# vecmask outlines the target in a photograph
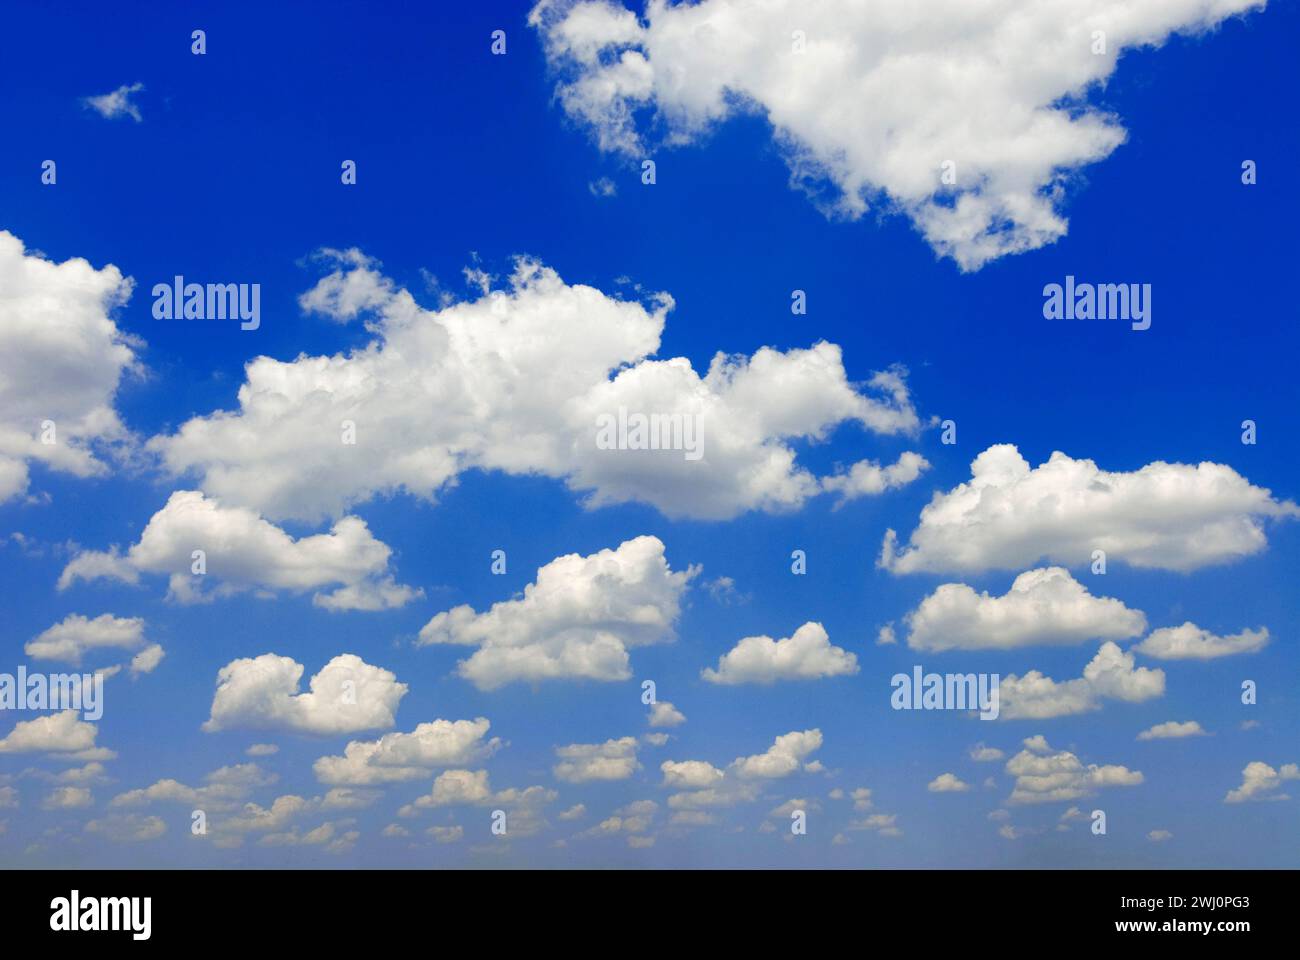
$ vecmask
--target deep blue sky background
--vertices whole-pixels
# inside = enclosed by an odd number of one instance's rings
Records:
[[[873,644],[878,626],[900,617],[946,577],[889,575],[874,568],[885,527],[910,532],[925,501],[968,477],[970,460],[991,443],[1012,442],[1035,465],[1056,449],[1122,471],[1156,460],[1224,462],[1282,498],[1298,498],[1295,257],[1300,133],[1291,111],[1300,13],[1283,2],[1207,36],[1127,55],[1095,102],[1120,114],[1130,140],[1071,189],[1069,235],[1050,248],[997,261],[971,276],[936,258],[903,218],[830,223],[796,190],[761,118],[730,121],[701,144],[658,154],[658,184],[641,186],[638,169],[602,154],[560,114],[525,3],[441,4],[131,4],[7,4],[0,33],[0,225],[52,258],[117,264],[138,286],[118,325],[146,340],[147,380],[125,384],[117,403],[131,429],[148,436],[230,406],[250,357],[334,352],[365,341],[364,331],[301,315],[295,300],[318,276],[300,261],[320,246],[360,247],[429,306],[422,268],[459,296],[473,256],[499,274],[516,253],[534,254],[567,279],[614,291],[619,276],[674,296],[660,356],[686,356],[701,371],[714,353],[840,343],[851,379],[903,362],[921,415],[956,419],[960,442],[881,440],[847,427],[803,457],[815,468],[919,448],[934,468],[909,488],[833,511],[825,498],[790,516],[749,515],[725,524],[668,521],[646,506],[586,511],[556,482],[470,474],[435,507],[404,497],[355,510],[394,551],[398,580],[426,588],[425,599],[396,612],[329,615],[301,596],[187,607],[165,604],[156,578],[137,589],[94,583],[55,593],[69,539],[93,548],[133,541],[176,484],[149,474],[86,482],[33,467],[33,489],[51,492],[48,506],[0,506],[0,535],[19,531],[45,545],[39,556],[1,547],[0,669],[13,670],[27,640],[69,613],[143,615],[168,659],[140,682],[111,682],[99,742],[119,751],[96,801],[168,776],[192,785],[260,739],[282,745],[264,764],[283,778],[260,802],[282,793],[319,794],[309,764],[349,739],[202,733],[217,669],[234,658],[275,651],[317,669],[339,652],[354,652],[410,683],[397,726],[485,715],[510,746],[489,763],[494,788],[552,782],[552,746],[646,732],[637,683],[647,677],[690,718],[668,747],[641,751],[646,768],[632,783],[559,787],[559,809],[584,801],[591,823],[632,799],[666,800],[657,768],[662,758],[728,761],[765,750],[777,734],[819,726],[827,741],[817,756],[840,775],[779,782],[767,801],[732,812],[727,825],[631,852],[620,838],[546,846],[566,829],[516,844],[511,863],[979,866],[1295,866],[1300,860],[1297,802],[1223,805],[1247,761],[1297,762],[1300,525],[1272,527],[1265,555],[1188,575],[1114,568],[1095,590],[1145,611],[1153,628],[1191,621],[1221,634],[1266,624],[1275,639],[1256,657],[1168,664],[1165,697],[1070,719],[994,723],[890,711],[888,676],[937,659]],[[701,562],[707,578],[730,575],[749,602],[727,606],[694,589],[675,645],[633,650],[634,682],[516,686],[485,694],[450,674],[463,650],[409,645],[431,615],[461,602],[481,609],[523,588],[540,565],[565,552],[588,553],[645,532],[662,538],[674,569]],[[39,812],[35,783],[28,781],[0,842],[4,865],[411,865],[484,862],[466,848],[380,839],[378,831],[429,783],[401,784],[359,818],[363,841],[343,859],[304,849],[216,851],[188,842],[188,810],[157,808],[171,828],[161,841],[113,848],[79,832],[85,816]],[[1036,732],[1085,759],[1143,770],[1145,785],[1103,794],[1111,835],[1050,831],[1065,804],[1014,811],[1017,824],[1049,826],[1046,834],[1008,843],[985,817],[1010,791],[1000,764],[973,765],[964,754],[979,739],[1009,751]],[[785,635],[815,619],[863,665],[855,678],[763,687],[711,688],[697,674],[747,634]],[[262,283],[262,327],[154,321],[148,288],[179,273],[200,280]],[[1070,274],[1098,281],[1154,284],[1153,327],[1043,321],[1041,288]],[[898,812],[902,838],[856,834],[852,846],[829,845],[849,811],[824,797],[833,786],[873,788],[877,811]],[[1095,647],[965,655],[963,668],[1076,677]],[[805,844],[754,833],[767,810],[794,795],[822,798]],[[106,121],[81,107],[80,98],[141,80],[144,123]],[[1198,719],[1214,737],[1136,744],[1136,731],[1165,720]],[[945,771],[999,786],[957,796],[927,793],[925,783]],[[1248,714],[1236,694],[1246,676],[1261,682],[1260,705]],[[1013,573],[962,578],[1002,594]],[[486,813],[456,811],[468,834],[486,830]],[[508,31],[509,55],[488,56],[489,32]],[[489,576],[489,553],[508,549],[509,575]],[[808,551],[808,576],[789,575],[790,550]],[[40,161],[58,161],[58,187],[39,184]],[[358,186],[339,185],[341,160],[358,161]],[[586,185],[606,175],[618,196],[596,199]],[[1259,422],[1258,446],[1239,443],[1243,418]],[[208,55],[191,56],[189,32],[207,30]],[[793,288],[808,291],[808,316],[789,313]],[[1259,185],[1240,184],[1241,160],[1258,162]],[[79,838],[30,843],[56,825]],[[1142,838],[1157,827],[1176,836],[1159,846]],[[41,764],[14,756],[0,772]]]

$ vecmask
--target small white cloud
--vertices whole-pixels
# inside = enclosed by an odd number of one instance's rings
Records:
[[[130,85],[123,85],[107,94],[85,97],[82,101],[84,107],[92,110],[107,119],[131,118],[138,123],[142,122],[142,115],[138,106],[132,99],[134,95],[144,90],[144,84],[138,82]]]
[[[679,726],[686,722],[686,717],[669,701],[658,701],[651,706],[648,722],[651,727],[661,728],[665,727],[669,728]]]
[[[1190,721],[1182,722],[1170,721],[1155,725],[1139,733],[1136,739],[1144,741],[1160,739],[1174,739],[1206,735],[1206,732],[1197,721]]]
[[[928,791],[937,793],[948,792],[965,792],[969,790],[970,786],[952,773],[943,773],[930,782],[927,787]]]

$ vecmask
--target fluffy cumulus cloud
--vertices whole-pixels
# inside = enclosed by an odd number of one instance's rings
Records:
[[[963,781],[953,773],[943,773],[930,782],[926,788],[931,792],[965,792],[970,789],[970,785]]]
[[[329,532],[296,539],[247,508],[225,506],[197,491],[176,491],[148,523],[139,540],[123,554],[117,550],[81,552],[66,565],[58,584],[62,590],[78,580],[106,578],[135,583],[142,572],[169,576],[170,597],[185,603],[247,591],[299,593],[314,590],[313,603],[330,610],[376,610],[401,607],[422,592],[396,583],[389,568],[391,549],[373,536],[364,521],[352,515],[338,520]],[[196,575],[194,551],[202,550],[203,573]]]
[[[555,752],[559,762],[553,768],[554,777],[564,782],[576,784],[598,781],[615,781],[629,779],[641,766],[637,759],[638,741],[633,737],[625,737],[598,744],[573,744],[556,748]]]
[[[97,270],[82,258],[55,263],[36,252],[25,251],[23,242],[9,232],[0,231],[0,503],[24,495],[29,489],[29,463],[38,462],[50,469],[82,477],[102,476],[109,470],[104,457],[113,458],[130,438],[112,403],[123,377],[141,371],[135,354],[142,344],[118,328],[111,315],[130,298],[133,283],[111,264]]]
[[[512,682],[552,679],[624,680],[631,676],[628,648],[673,640],[682,594],[696,571],[672,572],[665,558],[663,542],[645,535],[585,557],[575,554],[559,557],[539,569],[535,581],[526,587],[521,597],[497,603],[481,614],[465,604],[434,616],[420,631],[419,644],[452,644],[479,647],[474,654],[459,663],[458,673],[482,689],[491,690]]]
[[[857,659],[855,655],[831,644],[827,633],[821,623],[809,622],[799,627],[791,637],[778,640],[765,636],[748,637],[740,640],[734,648],[719,658],[717,669],[706,668],[701,675],[708,682],[725,685],[733,685],[749,683],[770,684],[780,680],[802,680],[851,675],[858,673]]]
[[[98,730],[95,724],[80,719],[76,710],[70,709],[37,717],[31,720],[18,722],[6,737],[0,740],[0,754],[42,752],[59,759],[82,760],[111,760],[115,755],[111,750],[95,746]]]
[[[1118,765],[1084,765],[1076,755],[1067,751],[1053,751],[1042,737],[1026,740],[1026,748],[1008,760],[1005,771],[1016,779],[1010,799],[1011,803],[1024,804],[1068,801],[1093,794],[1099,788],[1139,785],[1144,781],[1143,773]]]
[[[435,779],[431,790],[400,810],[399,815],[410,817],[422,810],[462,806],[481,806],[491,804],[507,812],[507,828],[509,836],[528,836],[536,833],[546,825],[541,815],[542,808],[554,801],[558,795],[556,791],[538,785],[493,791],[487,770],[454,769],[445,771]]]
[[[1123,651],[1115,642],[1107,641],[1084,669],[1082,677],[1060,683],[1034,669],[1021,676],[1012,675],[1002,678],[999,687],[1000,719],[1041,719],[1081,714],[1099,709],[1103,700],[1110,699],[1136,703],[1162,696],[1165,689],[1164,670],[1136,666],[1134,654]]]
[[[739,758],[734,761],[731,768],[741,779],[771,779],[785,777],[799,770],[808,756],[822,746],[823,738],[819,728],[779,735],[765,753]]]
[[[319,781],[328,784],[370,785],[424,778],[432,768],[460,765],[489,756],[502,746],[499,738],[486,739],[491,724],[485,717],[472,720],[449,721],[441,719],[419,724],[414,731],[389,733],[375,741],[350,741],[341,756],[325,756],[314,762],[313,769]]]
[[[38,659],[61,661],[75,666],[80,665],[84,656],[93,650],[108,649],[136,650],[144,644],[144,620],[140,618],[120,618],[106,613],[93,619],[74,613],[47,629],[25,645],[24,651],[28,656]]]
[[[1007,593],[999,597],[977,592],[967,585],[955,583],[941,585],[905,618],[910,632],[907,642],[913,649],[938,651],[957,649],[1008,649],[1038,645],[1069,645],[1097,639],[1116,640],[1134,637],[1144,632],[1147,623],[1142,612],[1129,609],[1120,600],[1095,597],[1063,567],[1035,569],[1018,575]]]
[[[914,452],[902,453],[894,465],[882,466],[874,461],[864,460],[855,464],[845,472],[824,478],[821,485],[823,490],[840,494],[838,506],[859,497],[876,495],[905,486],[918,478],[931,465],[925,458]]]
[[[687,717],[670,702],[666,701],[656,701],[651,707],[648,722],[651,727],[676,727],[686,722]]]
[[[1237,803],[1255,800],[1287,800],[1291,798],[1279,789],[1284,781],[1300,780],[1300,766],[1293,763],[1282,765],[1279,770],[1261,761],[1251,761],[1242,771],[1243,781],[1239,787],[1229,791],[1225,797],[1225,803]]]
[[[675,811],[692,811],[733,806],[754,801],[761,795],[764,783],[788,777],[802,770],[810,772],[821,768],[816,761],[809,762],[808,757],[823,745],[822,731],[815,729],[795,731],[776,737],[771,746],[762,753],[735,759],[723,770],[706,761],[664,761],[661,766],[664,787],[680,791],[669,796],[668,805]]]
[[[1188,571],[1253,555],[1266,549],[1265,520],[1300,517],[1300,509],[1294,502],[1274,500],[1269,490],[1254,486],[1228,466],[1206,462],[1194,466],[1156,461],[1131,472],[1109,472],[1090,460],[1077,460],[1057,451],[1044,463],[1033,469],[1014,445],[1002,444],[985,449],[971,464],[972,479],[945,493],[937,493],[921,513],[920,522],[906,546],[900,549],[893,529],[886,536],[879,565],[896,573],[1026,569],[1044,558],[1069,567],[1092,563],[1093,551],[1104,550],[1108,558],[1138,567]]]
[[[672,299],[660,293],[642,302],[617,299],[589,286],[568,283],[540,263],[521,259],[503,289],[491,289],[486,278],[477,298],[427,311],[379,275],[366,257],[352,251],[336,257],[337,269],[303,298],[304,305],[342,320],[366,312],[372,340],[346,355],[298,357],[287,362],[261,356],[247,365],[236,409],[188,420],[174,435],[153,438],[149,446],[173,473],[197,472],[204,491],[231,505],[253,508],[272,519],[336,517],[350,504],[400,490],[428,500],[473,468],[562,479],[592,506],[630,501],[650,503],[668,515],[727,519],[747,510],[791,510],[821,491],[819,479],[797,463],[793,441],[822,438],[844,422],[883,434],[916,432],[920,425],[900,369],[880,371],[861,386],[849,381],[837,346],[825,342],[784,352],[763,347],[750,356],[716,355],[702,377],[685,358],[654,358]],[[668,449],[639,448],[632,418],[656,416]],[[341,442],[344,423],[350,423],[356,443]],[[608,428],[615,421],[631,424],[632,432]]]
[[[220,669],[209,720],[202,727],[209,732],[235,728],[283,730],[311,734],[339,734],[394,726],[394,714],[408,687],[389,671],[366,663],[353,653],[336,656],[309,680],[309,691],[298,691],[305,667],[288,657],[268,653],[254,658],[236,659]]]
[[[566,113],[590,129],[601,148],[641,159],[656,147],[696,141],[713,126],[739,113],[755,113],[769,121],[790,165],[792,182],[811,191],[830,212],[857,218],[872,204],[907,216],[937,252],[972,270],[997,257],[1043,246],[1066,234],[1067,222],[1061,210],[1066,184],[1082,167],[1108,157],[1127,136],[1118,118],[1089,103],[1090,91],[1106,82],[1124,50],[1161,44],[1172,33],[1206,30],[1231,15],[1263,7],[1266,0],[1049,0],[1045,2],[938,0],[920,10],[908,0],[823,0],[812,5],[795,0],[703,0],[689,5],[647,0],[642,16],[612,0],[541,0],[529,16],[542,35],[549,62],[559,76],[558,99]]]
[[[1237,634],[1222,636],[1216,635],[1188,621],[1180,626],[1157,629],[1135,647],[1138,652],[1157,659],[1174,660],[1185,659],[1204,660],[1259,651],[1269,642],[1269,632],[1266,628],[1246,629]]]

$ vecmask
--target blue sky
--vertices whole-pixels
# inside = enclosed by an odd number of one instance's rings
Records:
[[[527,4],[405,5],[379,16],[363,6],[321,3],[306,11],[237,3],[195,14],[159,4],[136,16],[11,4],[1,45],[0,227],[55,264],[77,257],[136,279],[132,297],[109,315],[132,338],[142,373],[124,376],[109,399],[130,435],[99,476],[84,477],[32,460],[27,488],[0,504],[3,671],[72,669],[23,652],[28,642],[71,615],[144,618],[143,636],[166,652],[151,673],[108,677],[96,744],[117,754],[58,804],[58,775],[81,764],[53,752],[0,750],[5,795],[0,858],[7,866],[498,866],[1295,867],[1300,833],[1283,766],[1297,763],[1300,524],[1252,513],[1266,545],[1201,563],[1133,563],[1114,550],[1105,577],[1052,557],[1053,545],[1015,565],[901,574],[876,565],[888,528],[906,544],[929,500],[971,479],[971,461],[994,444],[1013,444],[1033,468],[1057,451],[1120,474],[1154,463],[1224,465],[1281,504],[1300,498],[1290,417],[1297,404],[1291,226],[1300,212],[1289,163],[1300,150],[1295,124],[1279,122],[1278,99],[1291,77],[1297,11],[1279,3],[1154,47],[1131,48],[1083,100],[1127,131],[1123,145],[1060,178],[1064,237],[966,270],[934,250],[906,213],[829,216],[791,183],[789,159],[761,105],[653,150],[657,182],[642,184],[639,157],[612,151],[555,94],[569,67],[549,59]],[[394,609],[330,611],[312,603],[312,590],[249,591],[190,605],[168,595],[165,575],[56,585],[75,555],[133,544],[175,490],[215,491],[202,469],[167,470],[147,441],[236,406],[247,361],[345,354],[373,341],[365,326],[301,310],[298,299],[338,266],[311,256],[321,248],[357,249],[426,310],[479,298],[461,271],[472,266],[505,278],[516,255],[534,257],[564,279],[634,303],[649,290],[672,294],[656,358],[685,357],[701,376],[714,356],[838,344],[849,384],[902,364],[919,427],[885,434],[848,421],[789,445],[817,477],[866,459],[889,464],[913,450],[930,466],[909,484],[842,504],[826,493],[786,510],[742,509],[726,520],[674,515],[644,501],[591,508],[554,472],[467,468],[435,498],[359,490],[328,520],[263,514],[295,538],[318,534],[349,513],[392,550],[387,570],[422,595]],[[1145,613],[1145,632],[1192,623],[1220,638],[1266,627],[1263,649],[1198,660],[1136,656],[1138,666],[1165,671],[1162,693],[1070,715],[982,722],[965,714],[892,711],[890,676],[918,665],[941,671],[1079,678],[1101,639],[939,652],[909,647],[904,618],[943,583],[1004,595],[1019,572],[1060,563],[1089,591]],[[672,571],[702,568],[681,594],[674,641],[630,648],[631,676],[617,680],[557,678],[482,689],[455,672],[469,648],[415,645],[428,620],[463,603],[480,612],[520,594],[555,557],[593,554],[643,535],[658,537]],[[271,652],[303,664],[305,680],[344,652],[391,672],[408,687],[391,727],[323,734],[281,728],[204,730],[221,668]],[[503,743],[494,753],[385,786],[358,808],[328,808],[313,761],[428,721],[480,718]],[[755,793],[714,810],[709,824],[675,824],[661,763],[700,760],[721,770],[792,732],[816,729],[822,742],[789,776],[747,781]],[[700,677],[744,637],[786,638],[812,620],[857,661],[851,675],[720,686]],[[1014,803],[1009,761],[1037,734],[1051,745],[1037,754],[1141,772],[1140,784],[1090,789],[1058,802]],[[401,813],[447,769],[487,770],[493,791],[538,786],[552,792],[522,836],[490,834],[491,801]],[[199,281],[260,283],[262,325],[154,319],[150,287],[179,273]],[[1042,287],[1065,279],[1152,284],[1153,326],[1043,319]],[[211,814],[209,836],[191,836],[191,802],[114,803],[114,798],[168,779],[197,788],[214,769],[257,762],[257,785]],[[556,747],[638,737],[630,776],[573,783],[556,775]],[[219,821],[286,796],[303,798],[302,814],[219,845]],[[639,684],[647,679],[688,718],[653,746]],[[141,121],[87,109],[82,99],[133,84]],[[1256,761],[1279,776],[1244,802],[1224,802]],[[1194,721],[1209,735],[1137,741],[1157,723]],[[782,805],[797,798],[808,811],[808,835],[792,837]],[[1062,814],[1106,810],[1106,836]],[[1135,523],[1143,502],[1082,524]],[[654,802],[647,829],[628,827],[630,804]],[[4,710],[0,737],[36,715]],[[949,793],[927,787],[948,772],[969,788]],[[942,444],[935,419],[957,422],[957,444]],[[99,650],[86,668],[122,663],[123,652]],[[977,763],[969,753],[981,741],[1005,757]],[[462,827],[456,842],[435,842],[433,826]],[[57,185],[41,184],[40,163],[57,160]],[[194,28],[207,30],[208,53],[189,52]],[[494,29],[507,31],[507,55],[489,53]],[[807,552],[807,575],[791,575],[793,549]],[[357,184],[339,183],[344,159],[357,161]],[[1245,679],[1258,682],[1258,704],[1239,702]],[[790,313],[794,289],[807,291],[807,315]],[[1258,443],[1241,443],[1242,420],[1257,421]],[[1257,162],[1258,184],[1240,182],[1245,159]],[[504,576],[489,570],[495,549],[509,556]],[[853,790],[870,789],[870,808],[854,811]],[[277,745],[272,756],[246,757],[253,743]],[[1166,535],[1192,521],[1173,508]],[[332,842],[302,842],[328,822]],[[17,321],[0,290],[0,324]],[[625,828],[585,835],[615,816]],[[860,821],[893,816],[884,832]],[[730,577],[734,596],[707,586]],[[899,642],[876,642],[891,622]]]

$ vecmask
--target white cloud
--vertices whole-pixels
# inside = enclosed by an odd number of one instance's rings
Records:
[[[1158,829],[1150,831],[1147,835],[1147,839],[1152,842],[1162,842],[1170,839],[1174,836],[1170,831]]]
[[[28,465],[35,460],[50,469],[82,477],[103,476],[109,471],[102,454],[119,455],[130,438],[112,404],[124,375],[141,372],[135,351],[143,345],[117,327],[111,314],[129,299],[134,283],[111,264],[96,271],[85,259],[70,259],[57,264],[36,253],[26,253],[21,239],[0,229],[0,503],[24,495],[29,487]]]
[[[686,717],[669,701],[657,701],[652,705],[648,720],[649,726],[659,728],[680,726],[686,722]]]
[[[830,644],[827,632],[819,622],[808,622],[799,627],[791,637],[778,640],[765,636],[748,637],[739,641],[735,647],[720,658],[716,670],[707,668],[702,671],[701,677],[711,683],[729,685],[749,683],[770,684],[780,680],[801,680],[853,675],[858,672],[857,657],[853,654]]]
[[[553,768],[553,775],[561,781],[576,784],[598,781],[614,781],[627,779],[641,767],[637,759],[638,742],[635,737],[625,737],[618,739],[612,739],[600,744],[573,744],[556,748],[555,752],[560,761]]]
[[[716,786],[725,776],[724,772],[706,761],[691,760],[687,761],[665,761],[659,766],[664,776],[664,786],[677,789],[698,790]]]
[[[111,760],[115,755],[112,751],[95,746],[98,728],[95,724],[79,719],[77,710],[69,709],[62,712],[40,716],[28,721],[19,721],[5,738],[0,739],[0,753],[46,752],[64,758],[79,760]]]
[[[1115,640],[1137,636],[1146,629],[1146,616],[1115,599],[1095,597],[1064,568],[1054,567],[1021,572],[1004,596],[991,596],[988,592],[978,593],[963,583],[942,584],[905,618],[910,631],[907,642],[912,649],[938,651],[958,649],[1009,649],[1039,645],[1069,645],[1096,639]]]
[[[310,679],[308,692],[298,692],[305,667],[288,657],[268,653],[254,658],[236,659],[220,669],[209,720],[202,727],[209,732],[233,728],[274,729],[314,734],[339,734],[394,726],[394,712],[408,688],[389,671],[366,663],[355,654],[342,654],[333,658]]]
[[[657,148],[699,141],[712,127],[740,113],[764,116],[790,167],[792,184],[805,188],[829,214],[858,218],[872,205],[906,215],[934,249],[969,270],[1003,255],[1042,247],[1067,233],[1062,210],[1066,187],[1085,166],[1107,158],[1127,137],[1117,117],[1087,102],[1091,90],[1107,82],[1124,50],[1161,44],[1171,33],[1203,31],[1234,14],[1264,7],[1264,0],[1105,0],[1059,0],[1030,4],[1000,0],[973,5],[965,0],[935,0],[921,17],[907,0],[800,2],[796,0],[704,0],[686,5],[649,0],[642,16],[607,0],[541,0],[528,18],[542,36],[550,66],[559,73],[558,100],[567,114],[589,128],[600,148],[639,160]],[[941,176],[946,161],[955,163],[955,183],[947,185]],[[1093,53],[1095,30],[1105,33],[1105,52]]]
[[[1243,781],[1241,786],[1228,792],[1225,797],[1225,803],[1237,803],[1255,800],[1290,800],[1289,795],[1278,792],[1281,785],[1284,781],[1300,779],[1300,767],[1296,764],[1283,764],[1279,770],[1262,761],[1251,761],[1243,770]]]
[[[173,474],[197,472],[205,492],[232,506],[250,507],[272,519],[337,517],[349,504],[400,491],[431,500],[466,471],[477,469],[556,478],[585,495],[589,508],[631,501],[649,503],[668,515],[725,520],[749,510],[779,511],[797,508],[821,491],[819,479],[797,463],[793,441],[821,439],[846,421],[880,433],[916,432],[920,425],[900,369],[873,374],[861,388],[848,380],[838,347],[824,342],[786,352],[763,347],[750,356],[716,355],[702,378],[685,358],[654,359],[672,298],[658,293],[643,303],[619,300],[589,286],[566,284],[555,272],[534,261],[520,259],[505,289],[484,289],[479,298],[427,311],[376,274],[363,254],[340,254],[339,268],[303,299],[312,308],[343,319],[370,309],[372,341],[345,356],[300,356],[288,363],[262,356],[248,363],[237,409],[189,420],[172,436],[155,437],[149,445]],[[620,411],[690,417],[700,424],[703,457],[688,461],[683,450],[601,449],[597,418]],[[355,423],[356,444],[340,443],[342,422]]]
[[[841,496],[836,508],[847,502],[863,496],[872,496],[903,487],[913,481],[931,465],[925,458],[914,452],[904,452],[893,465],[882,467],[877,462],[864,460],[853,465],[847,472],[824,478],[821,485],[823,490],[837,493]]]
[[[93,805],[93,796],[90,790],[84,787],[64,786],[53,789],[43,798],[41,804],[43,810],[61,810],[83,808]]]
[[[575,554],[559,557],[539,569],[535,581],[527,586],[521,598],[498,602],[481,615],[465,604],[433,617],[420,631],[419,643],[477,646],[476,652],[458,665],[458,674],[486,691],[512,682],[557,679],[623,680],[631,677],[628,648],[671,641],[683,591],[696,571],[672,572],[665,558],[663,542],[645,535],[585,557]]]
[[[83,106],[94,111],[106,119],[117,119],[130,116],[137,123],[142,122],[142,115],[137,104],[133,100],[133,95],[143,90],[145,84],[139,82],[129,85],[124,85],[106,94],[86,97],[82,99]]]
[[[1206,735],[1206,732],[1197,721],[1188,721],[1184,722],[1170,721],[1155,725],[1139,733],[1136,739],[1142,741],[1161,739],[1177,739],[1195,736]]]
[[[1168,660],[1194,659],[1205,660],[1232,655],[1257,652],[1267,645],[1270,636],[1267,628],[1246,629],[1235,635],[1220,636],[1203,629],[1189,621],[1177,627],[1168,627],[1155,630],[1133,649],[1147,656]]]
[[[438,843],[445,844],[457,842],[463,839],[464,834],[464,830],[461,825],[447,826],[430,826],[425,833]]]
[[[165,821],[156,816],[142,816],[131,814],[91,820],[84,827],[85,831],[118,843],[143,842],[161,837],[167,830]]]
[[[1163,695],[1165,688],[1164,670],[1135,666],[1134,654],[1124,652],[1115,642],[1107,641],[1084,669],[1082,677],[1059,683],[1034,669],[1021,676],[1012,675],[1002,678],[999,687],[1000,719],[1034,718],[1039,719],[1080,714],[1099,709],[1101,699],[1115,699],[1132,703],[1142,702]]]
[[[420,724],[410,733],[397,732],[386,734],[376,741],[350,741],[342,756],[325,756],[314,762],[313,769],[319,781],[328,784],[378,784],[424,778],[431,768],[460,765],[490,756],[502,746],[499,738],[485,739],[491,724],[486,718],[452,721],[440,719]]]
[[[971,759],[977,762],[990,762],[1000,760],[1004,758],[1004,754],[1001,750],[979,743],[972,747],[969,754]]]
[[[762,794],[762,781],[784,778],[813,765],[804,763],[810,754],[821,747],[823,740],[820,729],[796,731],[776,737],[771,747],[762,754],[736,758],[724,771],[705,761],[667,761],[661,764],[665,787],[682,791],[669,796],[668,806],[676,811],[694,811],[710,808],[729,807],[754,801]]]
[[[971,787],[954,774],[950,773],[943,773],[930,782],[927,786],[928,791],[937,793],[948,792],[967,792]]]
[[[161,662],[166,653],[160,645],[155,643],[150,645],[131,658],[129,668],[133,677],[152,672]]]
[[[777,737],[770,748],[761,754],[735,759],[731,768],[741,779],[768,779],[784,777],[797,771],[807,756],[822,746],[823,738],[820,729],[811,729],[800,732],[792,732]]]
[[[86,551],[71,559],[58,580],[62,590],[77,580],[110,577],[134,583],[141,572],[169,575],[169,597],[186,603],[202,601],[210,595],[227,596],[247,590],[303,592],[339,585],[333,592],[315,592],[312,603],[330,610],[378,610],[401,606],[423,593],[395,583],[389,568],[391,549],[372,535],[363,519],[352,516],[341,518],[329,532],[296,539],[246,508],[225,506],[197,491],[176,491],[150,520],[139,540],[126,553]],[[194,550],[203,550],[206,574],[194,575]]]
[[[1070,567],[1091,563],[1093,550],[1104,549],[1110,562],[1122,561],[1137,567],[1188,571],[1253,555],[1267,548],[1263,520],[1300,516],[1300,509],[1292,501],[1276,501],[1268,490],[1254,486],[1228,466],[1207,462],[1195,466],[1157,461],[1132,472],[1107,472],[1090,460],[1077,460],[1057,451],[1045,463],[1033,469],[1012,444],[990,446],[971,463],[972,479],[945,493],[937,493],[925,508],[906,548],[899,550],[893,529],[886,536],[879,565],[897,573],[1023,569],[1046,559]]]
[[[255,757],[270,756],[279,752],[279,748],[276,744],[261,743],[257,743],[249,746],[245,752],[249,756]]]
[[[33,658],[65,662],[75,666],[80,665],[84,656],[92,650],[111,648],[135,650],[144,644],[144,618],[120,618],[106,613],[91,620],[83,615],[72,614],[44,631],[24,646],[24,653]]]
[[[159,780],[146,788],[127,791],[114,797],[110,803],[111,807],[141,807],[156,803],[173,803],[215,811],[231,810],[249,797],[253,790],[276,782],[276,775],[265,772],[255,762],[218,768],[205,776],[204,786],[192,787],[171,778]]]
[[[511,788],[499,791],[492,791],[487,771],[455,769],[443,772],[435,780],[429,793],[421,796],[411,805],[398,812],[410,816],[423,809],[463,806],[484,806],[490,804],[501,808],[507,812],[507,830],[509,836],[527,836],[537,833],[545,824],[541,817],[541,808],[555,800],[558,795],[556,791],[539,786],[531,786],[523,789]]]
[[[1046,752],[1046,742],[1042,741],[1043,751],[1025,749],[1008,760],[1005,771],[1016,778],[1010,802],[1023,804],[1067,801],[1089,795],[1101,788],[1116,786],[1133,786],[1143,783],[1143,774],[1123,766],[1091,764],[1085,767],[1075,754],[1066,751]]]

